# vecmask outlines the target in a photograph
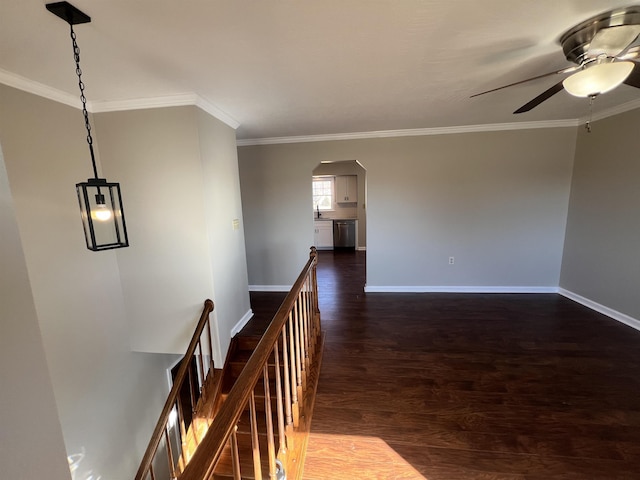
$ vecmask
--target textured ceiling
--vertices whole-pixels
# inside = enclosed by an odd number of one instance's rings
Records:
[[[226,0],[71,0],[72,4],[91,16],[93,22],[75,27],[81,51],[81,62],[88,100],[102,104],[194,93],[239,122],[238,139],[313,135],[573,119],[588,115],[588,101],[561,92],[529,113],[514,116],[513,111],[558,81],[559,77],[550,77],[475,98],[469,95],[567,66],[558,41],[562,32],[593,15],[631,3],[622,1],[584,0],[321,0]],[[5,75],[16,75],[78,97],[68,25],[45,9],[43,0],[0,0],[0,67]],[[595,113],[640,100],[640,90],[625,85],[595,100]]]

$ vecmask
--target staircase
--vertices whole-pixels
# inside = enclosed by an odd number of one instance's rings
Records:
[[[320,317],[317,305],[316,250],[312,247],[310,258],[293,287],[262,332],[242,333],[233,338],[223,370],[213,368],[211,352],[206,352],[206,339],[201,338],[208,327],[208,316],[213,306],[209,300],[181,366],[135,480],[162,480],[166,479],[195,480],[249,479],[292,480],[301,478],[320,365],[324,337],[320,328]]]
[[[223,371],[221,387],[221,400],[225,400],[256,348],[261,338],[259,335],[244,335],[240,333],[231,340],[230,355]],[[237,424],[236,432],[241,472],[250,472],[242,475],[243,479],[256,479],[254,471],[252,435],[251,428],[251,413],[248,406],[243,412]],[[258,448],[260,452],[268,452],[269,448],[266,405],[266,400],[264,386],[264,379],[259,379],[255,387],[254,392],[258,438]],[[214,470],[212,480],[234,479],[232,452],[231,444],[227,446]],[[275,360],[273,354],[268,360],[269,376],[269,392],[276,392],[275,371]],[[267,455],[261,455],[261,473],[264,478],[269,478],[269,461]],[[271,412],[275,412],[277,407],[275,395],[270,397],[270,406]],[[274,432],[274,445],[280,445],[280,437],[277,428]],[[280,365],[280,373],[282,376],[282,365]]]

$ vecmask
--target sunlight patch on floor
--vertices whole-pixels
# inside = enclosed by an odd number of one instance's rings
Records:
[[[311,433],[309,439],[303,477],[306,480],[366,480],[370,479],[391,480],[428,480],[380,438],[358,436]]]

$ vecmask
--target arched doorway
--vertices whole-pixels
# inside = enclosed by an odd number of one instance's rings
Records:
[[[346,220],[355,221],[355,239],[353,247],[356,250],[366,250],[367,239],[366,234],[367,217],[366,212],[366,169],[356,160],[346,160],[342,161],[324,161],[312,170],[312,181],[315,187],[314,194],[314,230],[323,229],[325,236],[317,237],[320,232],[314,231],[314,237],[320,241],[319,249],[333,249],[333,242],[330,244],[326,241],[329,228],[333,231],[339,222]],[[328,225],[328,221],[332,221],[334,225]]]

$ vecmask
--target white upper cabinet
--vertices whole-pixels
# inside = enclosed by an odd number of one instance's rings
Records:
[[[338,203],[357,203],[357,175],[344,175],[335,177],[336,201]]]

